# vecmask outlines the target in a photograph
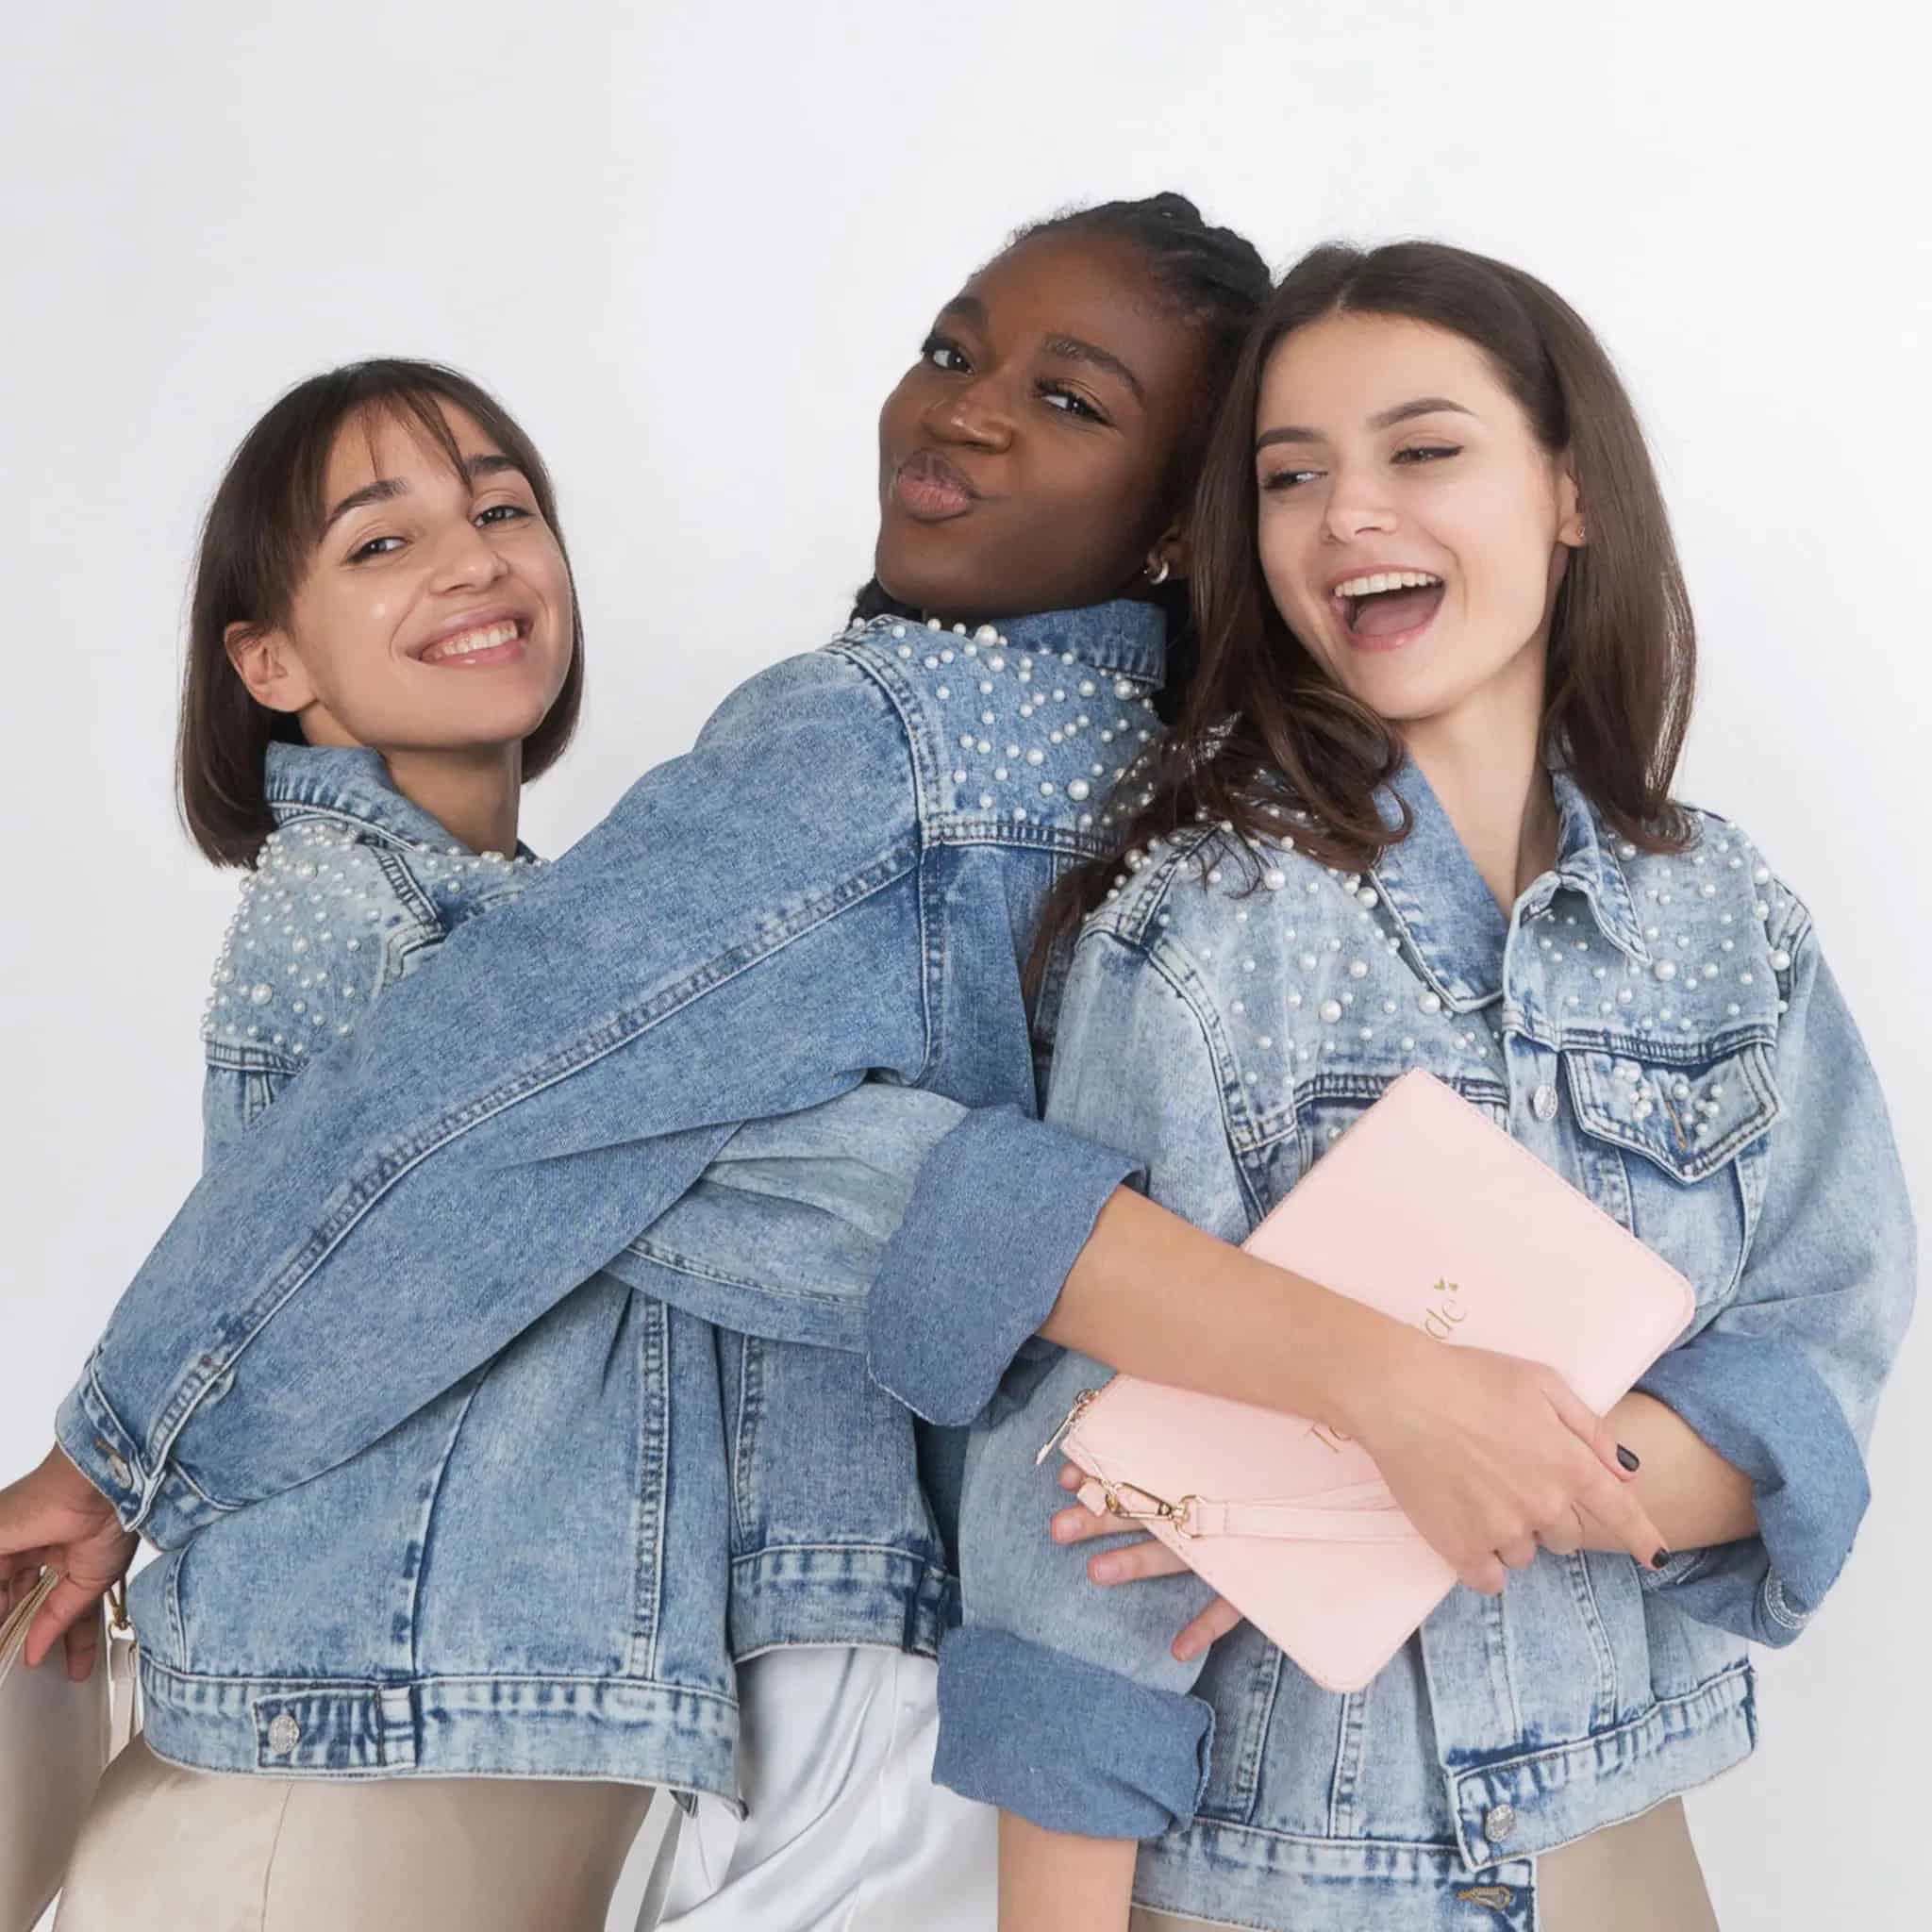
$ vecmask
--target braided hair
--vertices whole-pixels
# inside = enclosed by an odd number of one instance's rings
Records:
[[[1253,244],[1234,230],[1208,224],[1191,200],[1171,191],[1138,200],[1118,200],[1061,211],[1016,230],[1003,253],[1042,235],[1094,234],[1127,242],[1142,251],[1154,290],[1205,341],[1197,429],[1177,454],[1174,491],[1177,500],[1189,494],[1206,445],[1216,405],[1231,378],[1249,327],[1271,294],[1269,267]],[[1156,591],[1169,625],[1168,678],[1159,703],[1165,712],[1185,694],[1196,658],[1187,583],[1175,578]],[[915,617],[922,614],[892,599],[874,576],[858,593],[851,618],[861,623],[882,615]]]

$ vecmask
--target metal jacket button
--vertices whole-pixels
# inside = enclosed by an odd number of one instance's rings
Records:
[[[1516,1827],[1517,1817],[1513,1805],[1502,1804],[1491,1807],[1483,1818],[1483,1831],[1486,1840],[1495,1844],[1507,1842],[1513,1835]]]
[[[1554,1120],[1558,1112],[1558,1096],[1555,1088],[1547,1084],[1537,1087],[1532,1097],[1532,1110],[1537,1120],[1546,1124]]]
[[[132,1471],[126,1461],[104,1441],[97,1438],[94,1442],[94,1447],[103,1454],[109,1472],[116,1482],[125,1489],[134,1487]]]

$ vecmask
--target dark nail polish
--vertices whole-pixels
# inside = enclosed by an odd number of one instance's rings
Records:
[[[1653,1555],[1652,1563],[1653,1568],[1660,1569],[1670,1559],[1671,1552],[1666,1548],[1660,1548]]]
[[[1625,1471],[1636,1473],[1641,1467],[1641,1460],[1637,1454],[1626,1446],[1619,1443],[1616,1452],[1619,1462]]]

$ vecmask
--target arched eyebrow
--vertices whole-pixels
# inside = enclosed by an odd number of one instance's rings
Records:
[[[1144,390],[1139,378],[1126,363],[1108,350],[1075,338],[1055,335],[1042,344],[1047,354],[1058,359],[1086,364],[1112,375],[1125,386],[1139,402],[1145,403]]]
[[[1417,417],[1444,412],[1474,416],[1474,411],[1445,397],[1423,397],[1407,402],[1376,413],[1367,420],[1371,430],[1383,430]],[[1281,442],[1318,443],[1326,440],[1321,431],[1300,425],[1282,425],[1266,430],[1257,437],[1255,446],[1256,453],[1268,446]]]
[[[385,478],[375,480],[350,492],[330,510],[324,525],[323,535],[343,516],[362,507],[392,500],[408,493],[408,485],[401,479]],[[511,457],[496,452],[487,452],[465,458],[463,464],[464,475],[473,485],[487,476],[510,472],[521,474],[521,465]]]
[[[1145,403],[1144,386],[1131,367],[1112,352],[1078,338],[1056,334],[1045,339],[1041,345],[1045,353],[1056,359],[1085,364],[1112,376],[1125,386],[1138,402]],[[941,316],[956,315],[976,327],[984,328],[989,321],[985,304],[972,294],[960,293],[948,302],[941,311]]]

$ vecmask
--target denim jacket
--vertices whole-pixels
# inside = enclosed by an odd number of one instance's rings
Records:
[[[312,1480],[437,1428],[550,1323],[587,1322],[624,1370],[631,1407],[575,1371],[575,1472],[541,1491],[569,1547],[627,1550],[637,1603],[689,1639],[689,1657],[647,1663],[667,1695],[721,1679],[698,1632],[724,1610],[706,1552],[730,1557],[733,1648],[831,1640],[934,1645],[943,1615],[947,1521],[963,1446],[954,1429],[915,1433],[903,1407],[942,1425],[969,1422],[1044,1317],[1100,1206],[1135,1162],[1040,1125],[1019,963],[1055,869],[1103,841],[1103,791],[1153,727],[1148,697],[1162,674],[1159,615],[1124,604],[1014,621],[973,637],[884,619],[753,679],[720,708],[691,753],[646,774],[598,829],[517,892],[460,853],[401,881],[387,841],[358,839],[305,893],[383,896],[377,929],[324,991],[237,975],[218,986],[214,1047],[232,1080],[211,1110],[258,1114],[242,1149],[214,1162],[125,1295],[56,1424],[59,1441],[122,1514],[168,1553],[142,1600],[154,1681],[179,1657],[178,1707],[247,1722],[247,1757],[208,1738],[186,1761],[286,1770],[537,1769],[493,1720],[498,1669],[532,1655],[554,1675],[597,1679],[631,1670],[558,1546],[541,1578],[502,1559],[448,1613],[469,1648],[444,1652],[410,1624],[423,1524],[385,1585],[402,1657],[368,1654],[308,1609],[294,1670],[245,1613],[208,1641],[232,1676],[198,1676],[168,1576],[213,1571],[216,1530],[262,1567],[222,1572],[230,1599],[311,1533]],[[874,1138],[800,1124],[888,1204],[868,1226],[814,1207],[812,1180],[784,1202],[808,1237],[763,1267],[714,1237],[718,1202],[804,1168],[758,1120],[808,1110],[870,1076],[907,1087]],[[491,905],[449,933],[433,972],[406,973],[413,921],[442,894]],[[479,1566],[521,1537],[536,1501],[499,1508],[481,1491],[460,1544]],[[706,1733],[690,1767],[602,1772],[719,1787],[716,1724],[687,1698],[673,1714]],[[337,1679],[339,1693],[292,1732],[263,1684]],[[668,1430],[694,1471],[706,1431],[731,1465],[665,1486],[654,1457]],[[458,1740],[431,1674],[460,1676],[484,1744]],[[332,1045],[263,1113],[300,1037],[283,1011]],[[528,1633],[489,1623],[512,1574],[527,1585]],[[641,1467],[662,1507],[581,1474]],[[427,1448],[397,1474],[392,1499],[428,1482]],[[548,1710],[577,1693],[530,1690]]]
[[[1241,1241],[1394,1077],[1419,1065],[1447,1082],[1691,1279],[1695,1318],[1641,1384],[1754,1481],[1760,1533],[1742,1542],[1676,1554],[1653,1574],[1622,1555],[1541,1556],[1494,1599],[1457,1588],[1367,1689],[1343,1697],[1318,1688],[1247,1625],[1186,1667],[1166,1647],[1208,1593],[1192,1577],[1102,1591],[1084,1581],[1085,1550],[1053,1547],[1043,1522],[1064,1498],[1035,1457],[1081,1389],[1105,1384],[1106,1371],[1064,1356],[1016,1414],[974,1436],[960,1534],[966,1624],[941,1650],[940,1780],[1063,1830],[1145,1839],[1136,1893],[1150,1907],[1293,1932],[1535,1924],[1533,1856],[1643,1809],[1741,1759],[1756,1739],[1748,1640],[1788,1643],[1819,1607],[1845,1560],[1868,1496],[1862,1449],[1914,1295],[1912,1220],[1882,1100],[1804,909],[1734,825],[1702,814],[1691,851],[1657,858],[1616,840],[1558,772],[1559,859],[1503,914],[1417,769],[1407,765],[1382,801],[1390,824],[1407,801],[1413,827],[1365,877],[1339,874],[1286,848],[1262,851],[1251,872],[1210,826],[1160,842],[1085,928],[1066,988],[1048,1118],[1142,1158],[1154,1197],[1221,1236]]]

